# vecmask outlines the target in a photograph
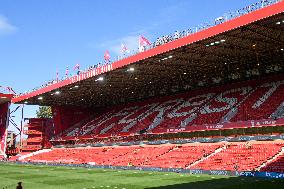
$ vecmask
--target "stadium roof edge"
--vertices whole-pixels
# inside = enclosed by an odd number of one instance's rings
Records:
[[[91,71],[84,73],[79,74],[81,75],[71,77],[37,90],[20,96],[15,96],[12,100],[13,103],[22,103],[30,98],[67,86],[89,78],[97,76],[102,74],[137,62],[157,55],[162,54],[180,47],[200,41],[217,35],[249,24],[281,13],[284,12],[284,1],[282,1],[264,8],[254,11],[223,23],[198,32],[193,34],[176,40],[154,48],[112,63],[111,65],[103,66],[101,68]]]
[[[0,104],[8,102],[10,102],[14,95],[12,94],[6,94],[0,93]]]

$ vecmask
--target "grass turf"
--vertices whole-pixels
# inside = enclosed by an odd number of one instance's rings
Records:
[[[12,188],[16,188],[16,183],[22,180],[24,189],[90,189],[94,188],[107,189],[154,189],[158,188],[165,189],[199,189],[203,188],[218,189],[258,189],[283,188],[284,184],[284,180],[279,180],[254,178],[219,176],[207,175],[197,175],[157,172],[135,171],[100,169],[72,168],[68,167],[62,167],[27,165],[4,164],[0,164],[0,189],[7,187],[8,189]]]

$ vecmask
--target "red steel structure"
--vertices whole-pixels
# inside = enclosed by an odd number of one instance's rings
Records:
[[[13,96],[13,94],[8,94],[7,88],[5,87],[0,87],[0,156],[4,156],[6,151],[6,142],[7,132],[9,121],[9,107],[11,103],[11,100]],[[5,94],[3,93],[6,92]]]
[[[30,152],[39,150],[45,148],[50,148],[51,146],[49,142],[51,135],[52,137],[53,132],[52,128],[53,128],[52,120],[51,119],[43,118],[30,118],[29,120],[28,118],[28,122],[24,127],[23,134],[27,135],[28,136],[26,140],[23,143],[21,150],[23,152]]]

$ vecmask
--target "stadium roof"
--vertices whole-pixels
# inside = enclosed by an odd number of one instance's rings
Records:
[[[284,1],[272,5],[249,13],[209,28],[190,35],[115,62],[100,69],[81,74],[80,76],[75,76],[24,95],[18,96],[11,100],[15,103],[22,103],[38,105],[65,105],[84,106],[101,107],[123,103],[190,90],[198,87],[222,84],[229,82],[243,80],[270,74],[277,72],[283,74],[284,40]]]
[[[0,104],[7,103],[5,102],[10,102],[13,96],[13,94],[6,94],[0,93]]]
[[[13,99],[14,93],[14,92],[12,88],[10,87],[0,86],[0,104],[8,102],[11,102],[12,97]]]

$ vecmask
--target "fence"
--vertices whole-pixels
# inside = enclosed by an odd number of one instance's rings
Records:
[[[188,174],[201,174],[214,175],[235,176],[256,177],[270,178],[277,179],[284,179],[284,173],[267,172],[245,171],[238,171],[216,170],[203,170],[191,169],[171,168],[167,168],[147,167],[125,166],[118,166],[102,165],[80,164],[73,164],[51,163],[29,162],[13,162],[16,164],[21,164],[25,165],[29,164],[36,165],[59,166],[73,167],[84,168],[98,168],[102,169],[123,170],[130,170],[147,171],[168,172],[172,172]]]

